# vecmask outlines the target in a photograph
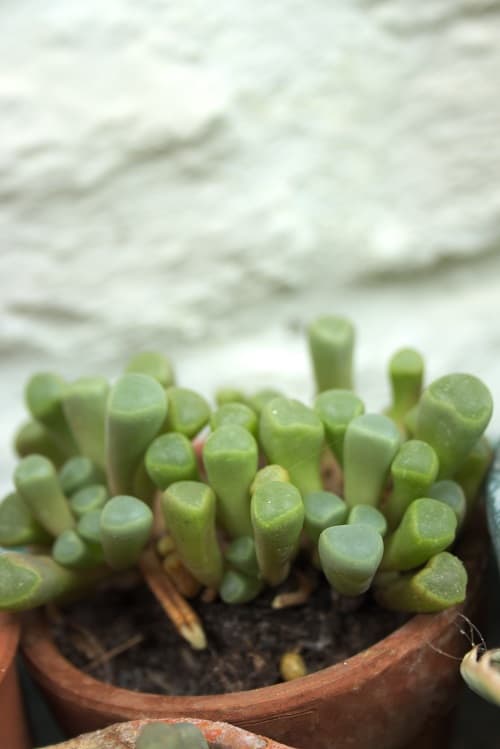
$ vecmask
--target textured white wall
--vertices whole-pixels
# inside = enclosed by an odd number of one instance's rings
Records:
[[[71,376],[95,371],[116,372],[132,350],[146,346],[162,347],[176,358],[183,380],[210,393],[216,383],[266,384],[276,376],[293,395],[311,391],[301,326],[318,312],[335,311],[350,315],[359,326],[358,383],[373,407],[387,400],[384,371],[388,355],[400,344],[412,343],[428,355],[430,376],[454,369],[474,371],[485,379],[500,402],[500,95],[500,0],[363,0],[255,1],[147,0],[51,0],[5,0],[0,9],[0,193],[1,253],[0,258],[1,452],[5,473],[11,466],[7,438],[21,415],[22,382],[33,369],[50,368]]]

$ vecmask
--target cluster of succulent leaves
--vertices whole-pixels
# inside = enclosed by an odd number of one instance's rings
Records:
[[[424,365],[420,354],[407,348],[396,353],[388,365],[393,401],[384,414],[366,413],[363,401],[352,389],[354,329],[347,320],[329,317],[317,320],[309,327],[309,345],[318,393],[311,406],[266,389],[250,396],[232,388],[218,391],[214,410],[200,394],[175,384],[171,363],[162,354],[151,352],[136,355],[113,386],[101,377],[88,377],[69,383],[53,373],[35,373],[25,388],[30,421],[19,430],[14,444],[20,459],[13,476],[15,490],[0,504],[0,545],[28,549],[0,554],[0,609],[28,609],[88,588],[104,575],[136,566],[146,546],[154,540],[160,518],[184,567],[199,584],[216,590],[227,604],[249,602],[266,586],[278,586],[288,577],[300,550],[341,595],[357,596],[372,588],[377,601],[385,607],[410,612],[435,612],[464,600],[467,576],[462,562],[449,550],[467,522],[491,458],[491,449],[483,434],[492,414],[491,394],[480,380],[469,374],[447,374],[423,389]],[[340,493],[324,490],[322,475],[325,462],[334,466]]]

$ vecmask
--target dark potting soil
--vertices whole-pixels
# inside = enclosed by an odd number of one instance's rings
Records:
[[[203,651],[195,651],[179,637],[153,596],[143,583],[128,589],[105,589],[62,610],[62,615],[53,626],[55,638],[63,654],[75,665],[97,678],[125,688],[152,693],[179,695],[214,694],[266,686],[280,681],[279,665],[281,654],[294,649],[301,654],[310,673],[342,661],[372,645],[402,624],[407,617],[378,608],[369,595],[354,600],[339,598],[324,581],[319,584],[306,605],[274,611],[270,604],[277,591],[266,591],[250,604],[229,606],[219,601],[205,603],[200,600],[190,601],[204,625],[209,647]]]

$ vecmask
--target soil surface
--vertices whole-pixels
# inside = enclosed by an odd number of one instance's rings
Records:
[[[200,600],[190,601],[203,622],[208,641],[208,649],[196,652],[181,639],[146,586],[141,583],[131,588],[100,590],[93,596],[63,609],[53,624],[54,635],[63,654],[74,664],[94,677],[128,689],[160,694],[185,695],[225,693],[270,685],[280,681],[279,662],[284,651],[296,650],[303,656],[309,673],[340,662],[372,645],[402,624],[407,617],[378,608],[369,595],[354,599],[339,598],[323,579],[312,594],[306,605],[274,611],[270,604],[277,591],[267,590],[250,604],[229,606],[219,601],[204,603]],[[293,588],[289,583],[278,591]]]

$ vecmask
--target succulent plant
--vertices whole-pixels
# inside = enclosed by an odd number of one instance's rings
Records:
[[[14,472],[14,490],[0,504],[0,544],[13,548],[25,545],[27,550],[0,552],[0,609],[24,609],[88,592],[103,579],[116,577],[131,566],[138,569],[181,634],[195,647],[204,647],[206,639],[187,600],[205,588],[204,596],[219,597],[229,605],[250,603],[266,586],[276,586],[306,566],[319,567],[340,596],[361,596],[371,589],[379,605],[408,612],[435,612],[464,600],[467,578],[463,564],[451,551],[458,532],[466,529],[474,502],[491,461],[492,449],[483,434],[492,412],[491,396],[485,385],[473,375],[446,375],[422,390],[423,362],[418,353],[406,349],[395,354],[388,366],[394,401],[385,414],[366,413],[363,401],[351,390],[354,331],[350,323],[340,318],[323,318],[309,326],[309,340],[319,392],[312,407],[271,387],[249,395],[237,388],[218,391],[215,411],[196,391],[175,385],[171,362],[158,352],[144,352],[130,359],[125,373],[112,385],[99,376],[68,383],[50,372],[33,375],[25,391],[31,420],[16,433],[15,444],[20,460]],[[324,466],[334,464],[336,489],[324,486]]]

